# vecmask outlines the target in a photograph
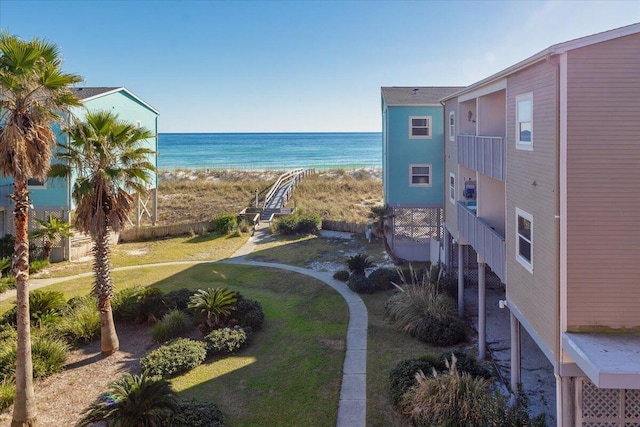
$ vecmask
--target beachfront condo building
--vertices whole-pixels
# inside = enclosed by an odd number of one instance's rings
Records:
[[[556,413],[558,426],[640,426],[640,264],[637,259],[640,254],[640,129],[640,24],[636,24],[555,45],[502,71],[443,98],[446,128],[445,153],[445,222],[446,262],[457,267],[460,295],[465,291],[465,278],[472,264],[477,265],[479,344],[480,356],[485,354],[485,310],[501,310],[498,306],[485,307],[484,295],[487,279],[492,278],[504,284],[504,300],[499,304],[510,311],[511,352],[511,387],[515,391],[521,380],[519,363],[528,355],[520,351],[521,332],[530,335],[552,365],[556,388]]]
[[[442,121],[442,106],[439,99],[461,88],[457,87],[382,87],[382,111],[383,179],[384,203],[390,210],[389,244],[396,256],[409,261],[417,261],[438,260],[440,241],[442,237],[443,223],[444,184],[443,179],[443,151],[444,125]]]
[[[145,147],[157,151],[157,133],[158,111],[124,87],[84,87],[73,89],[74,93],[83,103],[84,107],[75,107],[70,114],[82,120],[87,111],[105,110],[115,111],[121,119],[152,131],[155,137],[146,141]],[[73,178],[68,180],[57,178],[45,180],[47,182],[29,181],[29,189],[33,210],[30,215],[30,232],[38,228],[34,218],[43,219],[49,216],[54,216],[68,221],[75,205],[71,196]],[[0,237],[15,233],[12,217],[13,204],[7,196],[13,192],[13,182],[10,177],[6,179],[0,179]],[[154,176],[149,189],[149,196],[145,199],[138,198],[137,210],[131,220],[132,224],[139,224],[144,215],[148,215],[154,223],[157,216],[157,176]],[[72,249],[71,239],[61,239],[55,243],[51,256],[52,261],[74,258],[76,248]],[[56,124],[54,128],[59,145],[68,142],[68,136],[62,131],[60,126]],[[86,245],[77,246],[78,253],[75,257],[86,251]],[[153,154],[149,160],[157,166],[157,155]]]

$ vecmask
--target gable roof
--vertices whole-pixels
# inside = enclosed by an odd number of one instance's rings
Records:
[[[111,93],[122,92],[133,98],[150,110],[159,116],[159,112],[153,107],[124,87],[76,87],[71,90],[77,97],[85,102],[97,98],[111,94]]]
[[[458,91],[444,96],[441,100],[443,101],[454,98],[458,96],[494,82],[495,81],[506,77],[511,74],[515,73],[540,61],[546,60],[552,56],[562,54],[572,50],[630,35],[640,33],[640,23],[636,23],[627,26],[614,29],[579,38],[553,45],[542,51],[503,70]]]
[[[399,87],[381,87],[382,96],[387,106],[413,106],[440,105],[438,100],[452,93],[462,89],[465,87],[425,87],[421,86]]]

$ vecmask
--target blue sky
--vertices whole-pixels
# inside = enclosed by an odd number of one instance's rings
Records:
[[[226,2],[192,1],[40,1],[0,0],[0,27],[27,40],[39,36],[58,44],[63,54],[65,70],[83,75],[86,86],[125,86],[160,111],[160,132],[380,131],[380,86],[443,85],[468,85],[532,55],[550,45],[640,21],[640,1],[605,2],[577,1],[560,2],[530,1],[481,2],[363,1],[240,1]]]

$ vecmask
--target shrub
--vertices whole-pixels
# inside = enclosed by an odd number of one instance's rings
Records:
[[[48,376],[56,372],[61,371],[65,364],[66,360],[66,356],[70,346],[62,339],[39,334],[32,339],[33,374],[35,378],[40,378]]]
[[[350,272],[354,275],[365,275],[365,270],[373,266],[373,263],[371,262],[366,254],[358,254],[348,258],[345,262]]]
[[[171,310],[177,309],[178,310],[185,310],[187,309],[190,298],[194,293],[193,289],[183,288],[179,288],[181,289],[174,290],[164,294],[164,299],[166,307]]]
[[[188,306],[197,315],[206,323],[208,330],[213,329],[222,324],[229,316],[234,309],[237,301],[237,294],[233,291],[223,288],[210,288],[206,290],[201,289],[197,290],[195,294],[191,296]]]
[[[66,305],[66,301],[62,292],[49,290],[34,290],[29,293],[30,318],[32,324],[37,324],[41,326],[47,323],[56,321],[60,319],[62,310]],[[17,312],[15,304],[11,309],[4,313],[0,319],[0,324],[6,324],[15,325]]]
[[[170,414],[163,417],[161,424],[162,426],[181,427],[224,427],[224,417],[221,411],[215,403],[193,400],[188,401],[180,401],[177,408]]]
[[[335,272],[333,276],[333,278],[340,281],[345,282],[349,279],[350,275],[349,271],[347,270],[340,270],[336,272]]]
[[[300,234],[312,234],[317,232],[321,227],[322,220],[319,214],[306,214],[300,213],[281,217],[274,222],[274,227],[275,231],[285,235]]]
[[[250,328],[242,328],[237,326],[233,328],[224,328],[215,330],[205,337],[208,352],[211,354],[222,353],[232,353],[238,350],[247,344],[250,336]]]
[[[94,340],[100,333],[100,323],[99,312],[96,308],[96,302],[92,297],[86,296],[84,297],[77,297],[69,300],[67,307],[63,311],[63,315],[60,321],[51,327],[54,334],[61,337],[67,341],[70,345],[75,346],[88,343]]]
[[[244,218],[240,220],[238,224],[238,230],[242,233],[247,233],[251,231],[252,227],[252,226],[248,220]]]
[[[242,327],[248,327],[254,330],[259,330],[264,322],[264,313],[261,304],[256,301],[242,297],[240,294],[237,294],[238,298],[235,309],[231,312],[229,316],[232,322]]]
[[[4,237],[0,238],[0,258],[7,258],[7,257],[11,258],[14,254],[15,238],[12,234],[6,234]]]
[[[363,275],[357,275],[355,274],[350,276],[347,282],[348,287],[353,291],[357,293],[364,294],[370,294],[375,293],[376,289],[373,283],[370,279]]]
[[[398,273],[394,270],[387,268],[378,268],[369,275],[369,279],[373,282],[375,289],[383,291],[393,288],[393,283],[399,283],[399,277]]]
[[[81,420],[75,426],[89,426],[95,423],[104,421],[108,426],[158,426],[163,418],[179,408],[178,401],[175,393],[172,389],[170,383],[162,379],[149,377],[145,375],[138,376],[125,373],[122,378],[109,384],[109,391],[103,393],[83,412]]]
[[[165,315],[162,319],[153,326],[151,330],[151,336],[154,341],[159,342],[164,342],[174,338],[178,337],[191,329],[192,325],[191,320],[187,314],[178,310],[173,310]]]
[[[42,270],[50,265],[50,264],[49,260],[45,259],[34,259],[30,261],[29,266],[29,273],[32,274],[36,273]]]
[[[180,373],[185,372],[203,363],[206,357],[206,343],[184,338],[164,345],[146,355],[140,361],[143,369],[149,376],[157,376],[168,377]]]
[[[236,214],[225,213],[215,215],[213,222],[213,229],[217,232],[223,234],[229,234],[235,232],[238,227],[238,222]]]
[[[453,346],[462,342],[466,339],[466,331],[464,322],[459,318],[454,316],[445,318],[429,315],[425,315],[421,321],[417,323],[413,336],[420,340],[433,345],[441,347]]]
[[[16,388],[15,384],[11,382],[7,381],[0,381],[0,412],[2,412],[8,408],[13,404]]]
[[[492,378],[491,372],[481,364],[475,356],[461,350],[456,350],[452,352],[446,352],[442,354],[439,359],[442,366],[444,366],[446,362],[444,361],[450,361],[454,356],[456,361],[456,369],[460,372],[466,372],[473,376],[488,379]]]
[[[390,382],[390,394],[394,406],[399,407],[402,397],[408,389],[416,384],[416,374],[421,371],[428,375],[432,373],[433,369],[440,371],[446,366],[435,355],[429,354],[420,358],[404,360],[398,363],[391,371],[389,376]]]
[[[133,321],[136,323],[143,323],[145,322],[154,323],[166,313],[169,311],[166,306],[162,292],[159,289],[151,287],[147,288],[141,287],[135,287],[122,290],[115,295],[112,301],[113,312],[114,318],[118,320]]]

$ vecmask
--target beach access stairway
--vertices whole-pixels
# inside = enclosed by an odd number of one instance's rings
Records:
[[[270,222],[275,215],[282,215],[292,213],[293,209],[284,207],[292,195],[296,187],[305,176],[315,173],[315,169],[304,169],[300,168],[282,174],[270,188],[264,198],[260,220]]]

